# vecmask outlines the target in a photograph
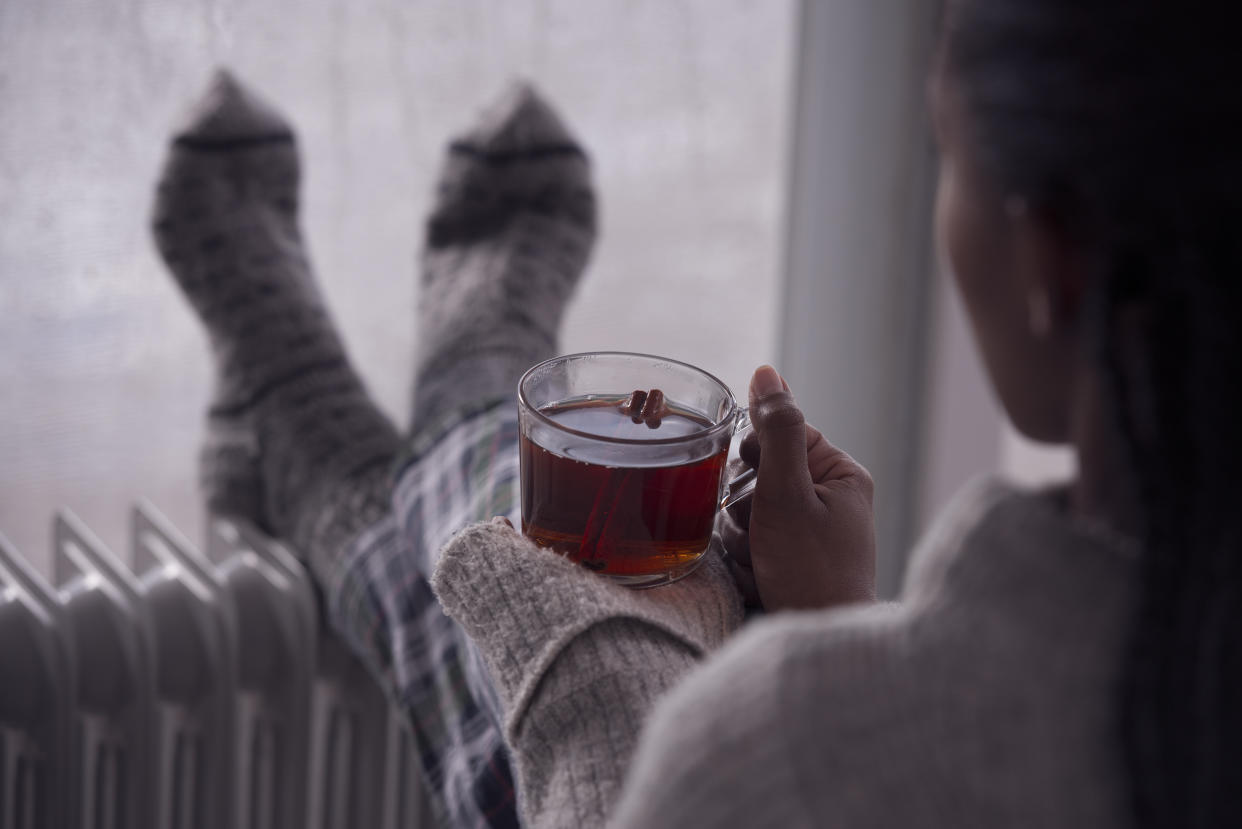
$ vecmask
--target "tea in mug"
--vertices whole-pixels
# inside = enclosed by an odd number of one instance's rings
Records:
[[[645,576],[653,573],[682,571],[700,557],[709,544],[718,507],[720,484],[728,452],[727,445],[707,457],[686,457],[686,444],[671,446],[664,463],[629,466],[617,461],[615,447],[609,455],[590,441],[575,441],[572,434],[556,432],[555,439],[564,445],[540,446],[523,433],[520,442],[520,453],[523,532],[540,545],[551,548],[596,571],[613,576]],[[602,437],[646,440],[685,437],[712,428],[712,419],[670,401],[654,426],[631,417],[624,409],[626,396],[592,396],[561,402],[538,410],[563,428]]]

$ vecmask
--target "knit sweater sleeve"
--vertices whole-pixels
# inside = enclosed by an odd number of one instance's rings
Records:
[[[468,527],[443,550],[432,584],[444,608],[478,645],[498,690],[505,713],[505,735],[513,755],[524,822],[531,827],[600,826],[606,821],[619,794],[643,725],[657,700],[707,653],[715,649],[741,622],[740,600],[725,567],[716,552],[709,552],[699,570],[676,584],[655,590],[633,591],[614,584],[532,543],[506,526],[485,524]]]

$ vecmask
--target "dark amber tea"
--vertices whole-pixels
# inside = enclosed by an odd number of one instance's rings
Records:
[[[541,546],[550,547],[596,571],[623,579],[660,573],[681,574],[698,559],[709,544],[719,500],[720,484],[728,450],[727,442],[706,454],[689,449],[685,442],[671,442],[663,458],[648,451],[640,464],[626,457],[625,445],[576,440],[574,433],[624,441],[657,441],[687,437],[711,428],[712,420],[671,400],[665,402],[661,417],[642,421],[626,413],[626,395],[593,395],[541,407],[537,411],[567,432],[550,431],[559,443],[542,447],[523,433],[520,445],[523,532]]]
[[[530,368],[518,383],[518,404],[523,532],[530,538],[623,585],[638,588],[671,583],[695,570],[710,546],[715,515],[720,511],[721,482],[731,443],[747,421],[726,384],[696,366],[664,357],[622,352],[588,352],[552,358]],[[751,485],[739,480],[729,499],[745,497]]]

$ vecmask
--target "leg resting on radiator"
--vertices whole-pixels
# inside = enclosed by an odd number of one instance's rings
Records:
[[[595,202],[586,155],[547,104],[526,85],[515,86],[448,150],[423,252],[412,430],[407,446],[373,403],[350,363],[314,279],[298,225],[299,164],[293,131],[276,110],[222,71],[172,143],[157,190],[153,227],[159,250],[183,293],[206,328],[216,364],[216,386],[200,473],[210,510],[245,518],[298,550],[318,583],[333,624],[405,711],[417,741],[417,755],[443,816],[457,823],[516,825],[516,805],[489,682],[471,643],[441,611],[427,584],[436,551],[463,525],[517,509],[515,391],[524,369],[556,353],[561,316],[589,257],[595,234]]]

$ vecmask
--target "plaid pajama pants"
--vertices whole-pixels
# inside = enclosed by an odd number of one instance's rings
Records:
[[[436,819],[444,825],[467,827],[512,827],[519,826],[512,775],[503,741],[498,700],[475,647],[455,623],[443,613],[429,586],[436,556],[452,535],[468,524],[504,514],[518,526],[519,497],[516,405],[508,399],[454,414],[417,434],[397,474],[392,511],[351,543],[324,588],[329,614],[341,635],[372,668],[409,718]]]

